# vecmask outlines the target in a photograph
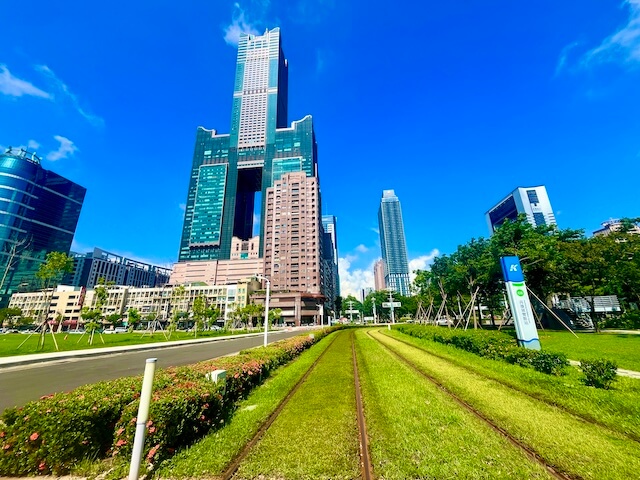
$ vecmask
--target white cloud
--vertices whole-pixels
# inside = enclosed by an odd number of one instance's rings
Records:
[[[46,155],[46,159],[50,161],[55,161],[66,158],[75,153],[78,149],[72,141],[62,136],[57,135],[53,137],[60,143],[60,144],[57,150],[51,151]]]
[[[226,43],[233,46],[237,46],[239,41],[240,35],[242,33],[257,35],[259,34],[256,25],[251,24],[245,17],[245,11],[241,8],[239,3],[234,3],[234,11],[231,24],[224,28],[224,39]]]
[[[38,97],[48,99],[53,99],[52,95],[36,87],[32,84],[26,81],[13,76],[6,66],[7,65],[0,64],[0,93],[10,96],[16,97],[20,97],[25,95]]]
[[[356,247],[356,251],[360,252],[361,253],[365,253],[369,251],[369,248],[364,245],[365,244],[361,244]]]
[[[614,34],[608,37],[597,47],[586,53],[584,59],[585,64],[596,62],[602,63],[620,61],[627,64],[631,64],[640,63],[640,0],[626,0],[623,4],[629,6],[629,18],[626,24]]]
[[[27,147],[28,150],[34,151],[40,148],[40,144],[36,141],[31,139],[32,140],[29,140]]]
[[[426,270],[427,268],[440,253],[438,249],[434,249],[427,255],[420,256],[409,261],[410,281],[413,283],[416,277],[415,272],[417,270]]]
[[[356,256],[347,255],[345,258],[339,258],[338,266],[339,270],[341,295],[343,297],[350,295],[360,299],[360,293],[362,289],[370,288],[374,288],[373,263],[366,269],[351,269],[352,262],[358,259]]]
[[[378,235],[380,234],[380,233],[379,229],[374,227],[370,227],[371,232],[372,231]]]
[[[179,208],[183,213],[186,212],[186,204],[184,203],[180,203],[179,206]]]
[[[558,75],[566,66],[568,61],[569,55],[572,50],[580,44],[577,42],[572,42],[564,47],[561,52],[559,59],[557,63],[555,71],[555,75]]]
[[[55,74],[47,65],[36,65],[36,70],[44,74],[53,84],[55,88],[62,92],[63,96],[69,100],[75,110],[83,117],[92,124],[96,126],[100,126],[104,125],[104,121],[102,118],[92,114],[83,109],[80,105],[79,99],[75,94],[71,92],[67,85],[60,79]]]

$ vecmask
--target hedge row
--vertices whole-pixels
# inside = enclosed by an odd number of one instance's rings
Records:
[[[569,363],[565,353],[555,353],[542,350],[538,351],[518,347],[516,340],[506,333],[495,331],[446,329],[441,327],[418,325],[398,325],[397,330],[408,335],[418,338],[424,338],[440,343],[454,346],[481,356],[497,360],[501,360],[524,367],[532,368],[543,373],[555,375],[563,375]]]
[[[134,439],[142,376],[136,376],[84,386],[72,391],[43,397],[24,406],[5,410],[0,420],[0,475],[11,476],[38,474],[66,474],[81,460],[104,458],[108,456],[130,456]],[[153,465],[223,424],[235,410],[236,402],[264,380],[272,370],[287,363],[334,329],[326,329],[315,333],[315,338],[305,335],[283,340],[266,347],[242,352],[236,356],[224,357],[183,367],[158,370],[155,374],[152,399],[147,426],[144,456],[148,464]],[[227,379],[224,385],[208,381],[204,374],[217,369],[227,370]]]

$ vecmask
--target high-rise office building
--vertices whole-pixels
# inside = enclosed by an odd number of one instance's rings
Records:
[[[385,276],[385,263],[383,259],[378,259],[374,264],[374,283],[375,291],[381,291],[386,289]]]
[[[267,189],[267,213],[265,223],[265,266],[264,273],[271,281],[272,290],[289,290],[319,294],[324,292],[321,250],[321,234],[319,189],[317,177],[307,177],[304,172],[286,173],[274,182],[274,186]]]
[[[230,134],[219,134],[214,130],[198,127],[178,262],[220,260],[231,260],[233,241],[250,241],[255,236],[259,236],[259,257],[263,256],[263,223],[254,226],[254,218],[264,219],[266,192],[284,173],[302,171],[308,176],[317,176],[316,145],[311,116],[295,122],[287,129],[287,106],[288,64],[281,47],[279,28],[266,31],[262,36],[242,34],[239,41],[232,109]]]
[[[337,220],[335,216],[331,215],[322,215],[323,235],[323,259],[325,260],[327,273],[326,275],[328,284],[327,291],[332,293],[329,300],[333,303],[336,297],[340,296],[340,291],[338,263],[337,225]]]
[[[160,287],[168,282],[171,270],[166,268],[145,263],[108,252],[95,247],[94,250],[85,254],[73,253],[74,263],[73,271],[64,276],[63,284],[80,287],[93,288],[102,280],[106,283],[122,286],[145,287]]]
[[[521,214],[526,215],[527,220],[532,226],[555,225],[556,221],[545,186],[535,186],[533,187],[518,187],[486,213],[486,218],[491,234],[507,220],[513,221]]]
[[[387,288],[406,296],[410,294],[410,288],[409,269],[406,242],[400,201],[393,190],[384,190],[381,201],[378,216],[382,256],[386,266],[385,275],[385,283]]]
[[[288,63],[283,54],[279,27],[259,35],[242,34],[239,40],[231,116],[230,134],[221,134],[198,126],[178,260],[170,281],[174,283],[201,281],[211,284],[234,282],[253,274],[265,273],[265,240],[269,191],[288,173],[300,173],[303,178],[315,178],[315,188],[319,189],[317,161],[317,148],[311,115],[287,125]],[[321,260],[321,237],[314,244],[305,247],[305,256],[312,255]],[[314,224],[320,236],[320,190],[316,194],[316,219],[304,219]],[[298,276],[298,286],[316,284],[304,276],[304,281]],[[269,266],[267,275],[275,274],[273,260]],[[321,285],[321,273],[317,272],[317,285]],[[271,201],[277,202],[283,199],[271,197]],[[293,284],[293,277],[286,282]],[[316,251],[308,251],[312,246]]]
[[[32,290],[41,287],[34,275],[49,252],[69,252],[86,192],[86,189],[59,175],[43,168],[38,156],[24,150],[10,149],[0,155],[0,274],[0,306],[6,306],[13,292]]]

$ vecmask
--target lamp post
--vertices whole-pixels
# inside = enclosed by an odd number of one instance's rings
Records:
[[[269,306],[270,284],[270,280],[266,277],[262,275],[256,274],[255,273],[254,277],[263,280],[267,283],[266,290],[264,324],[265,324],[264,337],[264,347],[268,346],[267,345],[268,325]]]

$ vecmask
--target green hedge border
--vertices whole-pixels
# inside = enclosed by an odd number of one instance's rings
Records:
[[[496,331],[476,330],[466,330],[452,329],[434,326],[416,325],[407,324],[394,327],[400,332],[418,338],[422,338],[448,345],[452,345],[480,356],[502,361],[528,368],[547,374],[560,376],[565,374],[569,363],[566,355],[562,353],[556,353],[543,350],[530,350],[517,346],[516,340],[508,334]]]

